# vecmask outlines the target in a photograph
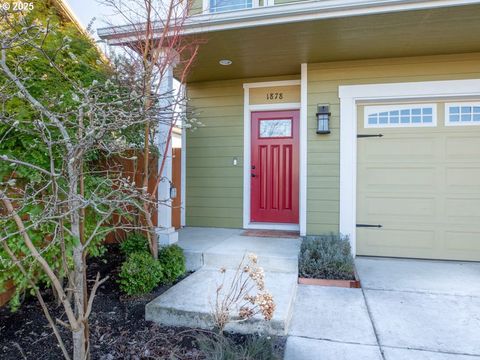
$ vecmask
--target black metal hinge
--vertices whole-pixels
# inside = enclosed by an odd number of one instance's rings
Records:
[[[363,138],[378,137],[382,137],[385,135],[381,134],[359,134],[358,133],[357,138]]]
[[[383,226],[379,224],[373,225],[375,224],[356,224],[356,227],[369,228],[382,228]]]

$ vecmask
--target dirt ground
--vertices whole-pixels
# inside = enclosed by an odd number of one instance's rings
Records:
[[[89,263],[88,279],[94,279],[98,271],[102,277],[109,275],[109,280],[101,286],[95,299],[90,321],[91,360],[106,360],[127,359],[136,360],[157,359],[202,360],[207,358],[196,346],[195,336],[199,330],[185,328],[163,327],[144,320],[145,305],[167,290],[170,286],[161,286],[145,296],[132,298],[122,294],[117,283],[120,266],[124,259],[116,244],[109,245],[104,257],[92,259]],[[23,359],[46,360],[64,359],[62,353],[35,297],[26,298],[20,309],[13,313],[6,307],[0,308],[0,360],[19,360]],[[47,288],[43,294],[54,317],[65,320],[61,306],[57,306],[50,292]],[[59,325],[63,340],[70,351],[71,344],[69,331]],[[238,344],[244,343],[248,337],[235,334],[228,335]],[[283,353],[284,339],[278,339],[279,353]]]
[[[161,286],[146,296],[135,298],[129,298],[122,295],[116,282],[120,265],[123,259],[116,245],[109,245],[108,250],[103,258],[92,260],[89,265],[89,278],[93,278],[98,271],[103,276],[109,275],[110,279],[100,288],[94,302],[94,309],[90,318],[91,346],[92,359],[108,360],[117,359],[201,359],[205,357],[196,349],[193,336],[194,331],[190,329],[160,327],[144,320],[145,305],[150,301],[168,289],[168,286]],[[56,343],[56,339],[51,330],[36,299],[32,297],[26,299],[21,308],[16,312],[12,314],[7,307],[0,308],[0,359],[4,360],[33,359],[38,360],[49,359],[63,359],[62,353]],[[45,297],[53,314],[62,319],[62,307],[57,307],[49,291],[45,290]],[[70,346],[69,332],[59,326],[67,346]]]

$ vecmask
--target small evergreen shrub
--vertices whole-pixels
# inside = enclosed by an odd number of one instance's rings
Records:
[[[302,242],[299,260],[299,276],[306,278],[330,279],[355,280],[354,271],[354,262],[349,241],[347,237],[343,237],[334,234],[308,237]]]
[[[177,245],[169,245],[171,246],[162,247],[159,252],[159,261],[162,267],[163,275],[163,282],[167,284],[172,283],[185,273],[186,269],[185,264],[185,257],[182,249]]]
[[[162,266],[157,260],[153,259],[150,253],[145,251],[143,252],[133,252],[122,265],[119,275],[119,279],[120,289],[128,295],[138,295],[145,294],[153,290],[158,284],[162,282],[163,278]]]
[[[136,252],[140,252],[149,251],[148,242],[147,237],[140,233],[130,233],[120,244],[120,248],[123,254],[127,256]]]
[[[200,334],[196,336],[196,341],[199,349],[205,357],[206,359],[213,360],[279,360],[283,357],[279,353],[278,349],[276,349],[275,342],[272,338],[263,336],[249,336],[244,342],[238,343],[229,337],[223,335],[215,334],[208,336],[204,334]]]

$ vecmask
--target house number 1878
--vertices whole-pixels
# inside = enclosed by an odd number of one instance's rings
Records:
[[[267,93],[266,95],[266,99],[269,100],[279,100],[283,99],[283,93],[281,92],[277,92],[273,93],[273,92],[271,93]]]

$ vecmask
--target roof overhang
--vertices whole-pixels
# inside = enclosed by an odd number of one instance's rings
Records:
[[[443,54],[480,51],[480,41],[477,36],[480,32],[480,0],[431,0],[427,1],[397,0],[328,0],[324,1],[308,1],[222,13],[197,15],[188,19],[182,33],[188,37],[203,37],[207,42],[202,45],[192,72],[188,81],[198,81],[248,77],[295,74],[299,73],[299,64],[303,62],[318,62],[389,57]],[[113,45],[127,44],[139,40],[138,30],[142,24],[123,26],[98,29],[99,36]],[[225,58],[233,60],[233,65],[228,67],[219,66],[218,61]],[[156,27],[159,32],[162,27],[160,23]]]
[[[266,7],[262,7],[211,14],[194,15],[187,20],[184,26],[183,34],[198,34],[215,31],[236,29],[250,27],[296,22],[373,14],[430,9],[455,6],[460,6],[480,3],[479,0],[358,0],[332,0],[322,1],[314,0],[312,1],[302,1]],[[106,40],[112,45],[117,45],[138,40],[138,30],[142,28],[142,24],[116,26],[101,28],[97,30],[99,37]],[[157,22],[155,28],[160,35],[163,26],[162,22]]]

